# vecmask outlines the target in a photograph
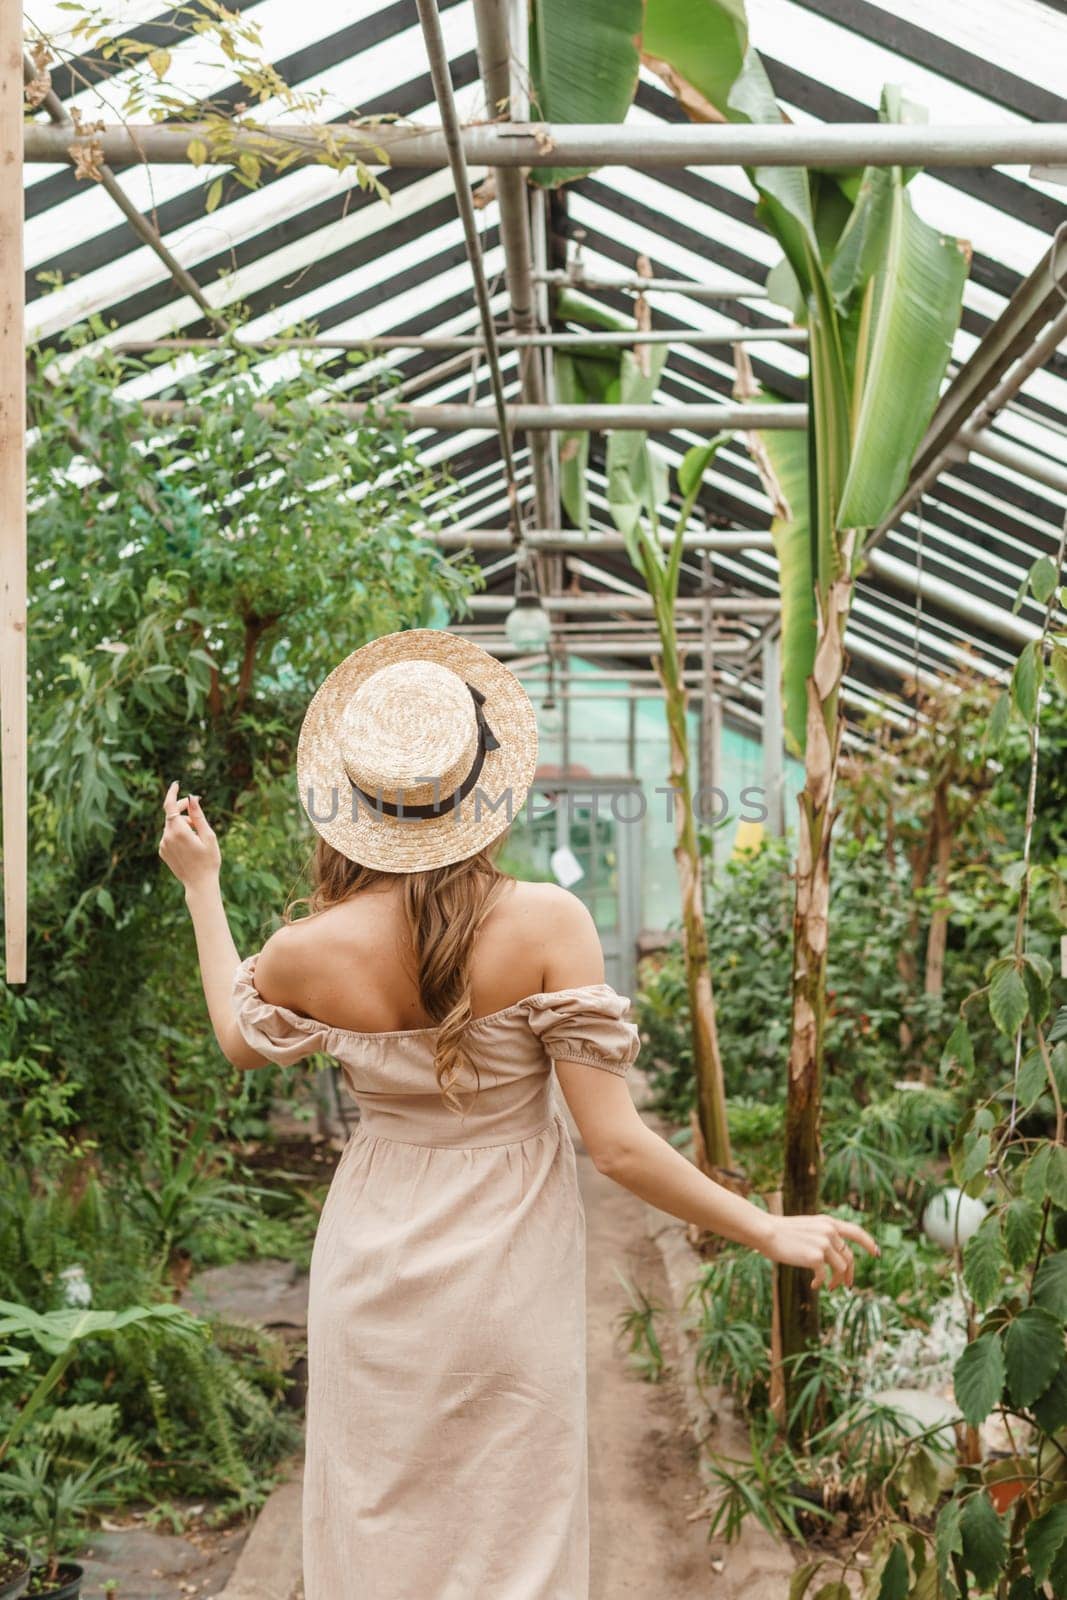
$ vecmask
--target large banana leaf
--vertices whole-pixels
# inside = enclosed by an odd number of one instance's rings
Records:
[[[760,434],[780,491],[791,515],[774,517],[771,528],[778,560],[781,603],[781,682],[784,738],[790,751],[802,759],[806,742],[807,698],[806,682],[813,668],[816,640],[815,584],[809,479],[809,437],[807,432],[773,430]],[[778,397],[766,393],[759,398],[766,403],[778,403]]]
[[[748,46],[748,28],[744,0],[646,0],[642,55],[666,62],[696,88],[718,116],[724,117],[731,90],[742,70]]]
[[[875,526],[890,510],[905,487],[914,456],[937,401],[959,319],[968,264],[960,241],[944,236],[916,216],[899,173],[895,171],[887,242],[874,281],[870,342],[860,356],[865,370],[857,372],[855,388],[861,399],[854,425],[851,459],[838,510],[838,524],[843,528]]]
[[[563,350],[556,353],[554,367],[557,401],[562,404],[609,404],[618,402],[620,395],[620,348],[591,344],[584,347],[580,357]],[[562,434],[560,440],[560,489],[562,502],[573,524],[585,533],[589,531],[588,489],[589,433],[585,430],[572,430]],[[574,322],[611,331],[631,331],[636,325],[633,317],[617,312],[574,290],[564,288],[559,293],[556,306],[557,318],[560,323]]]
[[[659,507],[666,501],[668,489],[666,464],[650,445],[646,434],[635,430],[616,430],[609,433],[606,454],[609,506],[613,520],[625,537],[631,536],[641,516],[646,514],[655,526],[658,522]],[[634,351],[622,351],[620,366],[619,400],[622,405],[646,405],[652,403],[668,353],[667,345],[644,347],[644,365]]]
[[[566,286],[559,289],[556,301],[556,316],[561,323],[576,322],[582,325],[596,327],[611,331],[632,331],[636,326],[636,319],[628,314],[614,310],[578,290]]]
[[[632,351],[589,343],[578,358],[565,351],[557,352],[555,367],[557,398],[563,404],[650,404],[653,398],[669,351],[665,345],[646,346],[647,361],[639,361]],[[624,534],[629,536],[642,512],[653,517],[666,495],[665,465],[649,448],[645,433],[620,429],[608,435],[606,457],[609,503],[614,521]],[[585,430],[574,430],[561,435],[560,454],[561,499],[573,523],[585,532],[589,529],[587,479],[589,436]],[[558,319],[627,332],[635,327],[635,318],[616,312],[575,291],[562,290],[557,306]]]
[[[749,44],[744,0],[647,0],[642,45],[644,57],[665,62],[681,82],[690,86],[707,103],[712,113],[734,123],[778,123],[783,118],[759,55]],[[797,278],[807,293],[810,254],[814,246],[814,220],[808,176],[804,168],[749,168],[748,175],[759,193],[766,222],[782,243]]]
[[[642,26],[643,0],[532,0],[530,11],[530,62],[532,115],[552,124],[603,124],[624,122],[636,91],[639,69],[637,42]],[[580,169],[544,168],[531,173],[533,181],[548,188],[583,175]]]
[[[556,352],[554,371],[557,401],[564,405],[613,404],[619,399],[619,353],[616,349],[601,359],[585,355],[576,357],[565,351]],[[562,432],[560,436],[560,493],[562,502],[573,524],[584,533],[589,533],[588,483],[589,432],[583,429]]]

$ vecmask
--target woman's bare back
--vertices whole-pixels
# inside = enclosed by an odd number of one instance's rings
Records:
[[[433,1025],[419,999],[411,941],[400,885],[391,884],[360,892],[344,902],[285,926],[266,943],[257,967],[256,984],[264,998],[342,1029],[364,1032],[393,1032]],[[475,942],[471,966],[472,1015],[479,1018],[505,1009],[530,995],[567,985],[568,951],[582,949],[583,982],[600,981],[587,975],[590,917],[577,897],[553,884],[534,884],[508,880],[485,920]]]

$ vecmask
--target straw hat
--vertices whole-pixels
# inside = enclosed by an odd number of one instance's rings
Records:
[[[513,673],[476,644],[443,631],[423,629],[393,633],[370,642],[345,658],[320,685],[306,711],[298,741],[297,774],[301,801],[315,829],[342,854],[371,868],[407,874],[468,858],[497,838],[520,812],[533,777],[537,758],[536,717],[527,693]]]

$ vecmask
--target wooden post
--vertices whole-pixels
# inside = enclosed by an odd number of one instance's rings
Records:
[[[23,11],[17,0],[0,0],[0,327],[0,772],[5,930],[5,981],[10,984],[26,982],[27,900],[26,520],[25,448],[25,358],[23,248]]]

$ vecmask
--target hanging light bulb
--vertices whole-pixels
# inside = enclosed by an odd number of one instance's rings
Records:
[[[541,706],[538,721],[541,734],[546,737],[555,737],[561,733],[563,720],[562,708],[551,689],[546,694]]]
[[[507,616],[505,624],[505,634],[510,644],[520,650],[542,650],[550,639],[551,626],[549,617],[536,593],[516,593],[514,606]]]

